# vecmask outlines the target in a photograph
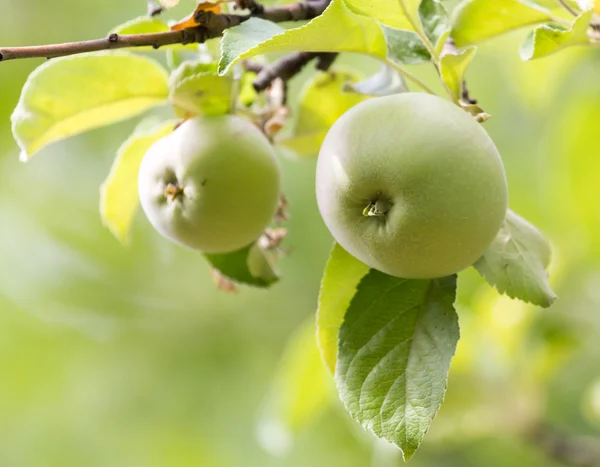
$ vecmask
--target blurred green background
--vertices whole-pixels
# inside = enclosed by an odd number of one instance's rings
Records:
[[[140,214],[137,219],[130,248],[122,247],[101,224],[98,212],[99,187],[110,167],[116,151],[138,122],[134,119],[53,145],[26,164],[20,163],[8,120],[27,76],[42,60],[6,62],[0,65],[0,305],[0,467],[245,467],[296,466],[385,467],[402,464],[395,450],[376,442],[348,418],[316,357],[311,333],[299,335],[282,364],[280,360],[290,340],[314,315],[321,274],[331,243],[314,200],[314,160],[282,156],[285,190],[291,205],[290,234],[286,244],[292,253],[280,262],[285,279],[267,292],[242,288],[235,295],[218,291],[202,258],[159,237]],[[517,51],[525,30],[487,42],[481,48],[467,77],[471,93],[493,117],[485,126],[502,152],[508,176],[511,208],[537,225],[554,244],[551,283],[561,298],[547,311],[499,296],[472,271],[462,273],[458,303],[463,336],[452,368],[446,402],[411,466],[567,466],[558,441],[589,441],[592,450],[600,445],[600,151],[600,55],[597,49],[570,49],[538,62],[521,63]],[[0,44],[11,47],[100,37],[117,24],[146,12],[145,1],[1,0]],[[373,61],[343,56],[340,62],[375,71]],[[187,0],[169,16],[176,19],[189,12],[194,2]],[[600,460],[584,447],[576,452],[592,456],[578,465],[600,465]],[[292,96],[314,70],[308,69],[293,82]],[[432,74],[418,67],[414,71],[432,82]]]

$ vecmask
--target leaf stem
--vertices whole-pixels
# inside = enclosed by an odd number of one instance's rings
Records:
[[[578,15],[577,11],[570,6],[567,2],[566,0],[557,0],[558,3],[567,11],[572,15],[576,17],[578,16]]]
[[[397,64],[391,60],[387,58],[383,61],[403,76],[414,83],[426,92],[433,95],[440,95],[432,89],[416,76],[407,70],[403,67]]]

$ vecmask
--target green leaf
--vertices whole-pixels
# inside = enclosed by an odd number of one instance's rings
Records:
[[[326,265],[321,283],[317,314],[317,342],[322,358],[333,374],[335,370],[338,350],[338,339],[339,331],[350,303],[356,292],[356,288],[363,277],[368,273],[370,268],[348,253],[335,242]]]
[[[431,60],[431,56],[426,47],[416,33],[397,29],[382,25],[382,29],[384,33],[386,40],[389,58],[398,63],[403,64],[417,64],[427,62]]]
[[[157,18],[153,18],[146,16],[141,16],[128,21],[117,26],[112,29],[109,34],[114,33],[122,35],[137,34],[145,34],[171,31],[169,25],[165,22]]]
[[[532,225],[509,209],[503,225],[495,239],[485,253],[474,265],[478,272],[501,293],[543,307],[549,307],[557,298],[550,286],[546,269],[549,265],[551,257],[551,248],[541,233]]]
[[[440,61],[440,74],[445,84],[451,92],[453,97],[456,102],[460,100],[462,93],[464,75],[468,66],[473,58],[477,50],[477,46],[472,46],[454,54],[447,54],[442,57]]]
[[[315,324],[313,316],[307,322],[303,323],[290,339],[278,366],[271,388],[261,408],[258,425],[258,439],[266,450],[275,454],[285,454],[292,446],[294,435],[301,429],[309,425],[328,408],[331,403],[336,397],[331,377],[324,367],[315,340]]]
[[[123,144],[119,149],[115,160],[108,176],[101,186],[100,193],[100,212],[103,223],[122,243],[129,243],[129,231],[139,204],[138,185],[138,177],[139,167],[144,156],[150,147],[161,138],[171,133],[175,129],[176,121],[168,121],[147,128],[144,121]]]
[[[368,96],[382,96],[405,92],[408,92],[408,88],[404,79],[395,69],[384,63],[382,63],[379,71],[362,81],[356,83],[346,82],[343,87],[343,90],[357,93]]]
[[[447,385],[448,370],[459,338],[458,319],[453,306],[456,293],[456,275],[434,280],[408,280],[386,275],[372,269],[362,280],[347,312],[340,330],[338,359],[335,376],[341,398],[350,414],[366,429],[396,445],[403,451],[405,460],[410,459],[417,449],[442,403]]]
[[[416,22],[418,8],[420,0],[346,0],[346,4],[353,12],[376,19],[382,23],[395,28],[414,31]]]
[[[345,6],[344,0],[333,0],[323,14],[315,18],[301,27],[285,30],[271,22],[256,18],[252,18],[233,28],[226,30],[222,41],[222,50],[218,73],[225,74],[234,63],[254,55],[275,52],[310,51],[317,52],[347,52],[366,53],[381,57],[386,57],[386,42],[378,22],[372,18],[362,16],[354,13]]]
[[[277,144],[287,148],[302,156],[316,156],[328,130],[338,118],[350,108],[366,99],[366,97],[360,94],[344,92],[344,88],[348,82],[358,82],[361,76],[347,69],[336,66],[328,72],[320,72],[311,80],[306,83],[302,91],[297,112],[298,116],[292,135],[277,140]]]
[[[439,0],[422,0],[419,6],[418,12],[423,31],[434,45],[438,44],[442,37],[446,38],[446,35],[450,28],[450,21],[445,7]]]
[[[38,67],[29,77],[24,87],[19,101],[11,117],[13,134],[22,151],[21,159],[26,160],[48,144],[143,113],[147,110],[166,101],[168,96],[167,73],[159,63],[148,58],[123,52],[101,52],[53,59]]]
[[[188,117],[201,114],[206,115],[220,115],[228,113],[231,109],[233,104],[235,83],[231,77],[217,75],[217,65],[213,63],[207,63],[196,61],[185,61],[171,75],[169,79],[170,94],[169,98],[177,115],[183,117]]]
[[[467,45],[474,44],[501,34],[526,26],[547,22],[552,19],[549,11],[537,5],[525,0],[467,0],[458,6],[453,16],[452,36],[457,46],[461,47]]]
[[[529,60],[547,56],[567,47],[581,45],[590,45],[590,39],[588,35],[588,31],[593,15],[593,9],[578,16],[570,29],[566,30],[553,25],[547,25],[539,26],[530,33],[521,47],[520,53],[522,60]]]
[[[234,252],[223,254],[206,254],[204,255],[214,269],[227,278],[237,283],[258,287],[268,287],[276,282],[280,279],[279,274],[270,258],[268,253],[255,243]]]

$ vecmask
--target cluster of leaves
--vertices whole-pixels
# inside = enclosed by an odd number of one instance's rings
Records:
[[[525,60],[542,57],[568,46],[593,43],[597,39],[593,6],[567,0],[565,8],[557,10],[565,2],[512,0],[465,0],[450,16],[439,0],[333,0],[322,15],[300,26],[288,29],[256,17],[225,31],[223,38],[204,45],[175,45],[166,47],[168,67],[148,55],[125,52],[101,52],[50,60],[35,70],[27,82],[12,118],[13,132],[25,160],[52,142],[140,114],[168,103],[172,114],[166,121],[144,120],[120,148],[111,171],[101,189],[101,212],[104,223],[123,243],[128,241],[130,228],[138,208],[137,175],[142,156],[155,141],[173,131],[182,118],[238,112],[262,122],[268,104],[252,88],[253,73],[238,64],[256,55],[302,51],[368,54],[381,62],[381,71],[367,78],[354,70],[334,66],[330,72],[317,73],[305,86],[290,131],[269,133],[274,143],[304,156],[315,155],[330,125],[349,108],[370,97],[408,91],[407,79],[431,92],[406,66],[429,62],[437,69],[443,87],[453,101],[482,120],[486,117],[481,108],[463,100],[464,73],[477,51],[476,43],[523,26],[540,24],[527,38],[520,52]],[[407,460],[414,454],[443,400],[449,367],[459,336],[458,321],[454,306],[458,278],[454,276],[432,280],[407,280],[388,276],[368,268],[335,244],[325,271],[319,301],[317,336],[322,357],[334,375],[341,398],[350,414],[371,432],[399,446]],[[551,252],[543,236],[530,224],[510,210],[500,233],[474,268],[502,293],[547,308],[555,298],[546,275]],[[279,279],[267,244],[261,242],[229,255],[205,255],[218,274],[239,283],[267,287]],[[113,29],[117,34],[166,32],[173,27],[160,19],[141,17]],[[211,51],[220,46],[218,59]]]

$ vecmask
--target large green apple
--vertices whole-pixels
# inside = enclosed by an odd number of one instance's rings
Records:
[[[186,121],[171,134],[156,142],[144,156],[139,173],[139,195],[142,207],[148,219],[157,231],[174,242],[207,253],[223,253],[237,250],[255,241],[269,224],[277,208],[280,192],[280,171],[273,148],[266,137],[250,121],[234,116],[197,117]]]
[[[453,104],[439,97],[421,93],[405,93],[371,99],[355,106],[345,113],[330,129],[321,148],[317,164],[316,185],[317,202],[325,223],[338,243],[351,254],[374,269],[403,278],[433,278],[453,274],[473,264],[485,251],[501,227],[507,208],[507,184],[502,161],[494,144],[483,128],[470,115]]]

